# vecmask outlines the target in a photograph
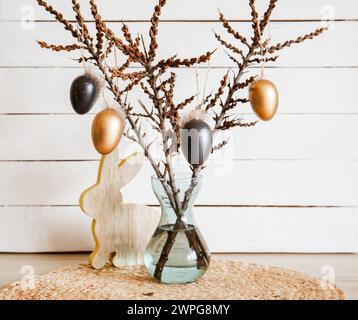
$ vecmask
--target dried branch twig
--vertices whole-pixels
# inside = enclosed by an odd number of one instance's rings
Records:
[[[51,49],[51,50],[59,52],[60,51],[66,51],[68,52],[81,49],[83,47],[77,44],[65,45],[59,45],[49,44],[44,41],[37,41],[41,48]]]
[[[294,44],[298,44],[302,43],[307,40],[311,40],[318,36],[328,29],[327,27],[323,27],[318,29],[317,29],[311,33],[300,36],[293,40],[289,40],[282,43],[279,43],[275,45],[268,48],[267,51],[267,52],[271,54],[283,49],[289,47]]]

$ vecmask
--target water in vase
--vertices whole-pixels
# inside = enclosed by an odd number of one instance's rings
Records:
[[[164,283],[186,283],[195,281],[203,275],[207,269],[207,265],[198,266],[198,257],[195,251],[190,246],[188,239],[187,234],[193,234],[194,230],[197,234],[199,230],[192,225],[188,225],[186,230],[181,230],[173,231],[173,225],[159,226],[147,247],[145,255],[145,264],[149,273],[154,276],[157,264],[168,236],[172,232],[176,234],[174,243],[169,254],[168,259],[163,268],[160,281]]]

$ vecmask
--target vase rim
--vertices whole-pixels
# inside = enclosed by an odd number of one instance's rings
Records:
[[[178,173],[176,173],[174,178],[178,181],[193,180],[198,180],[202,179],[202,174],[200,174],[194,178],[192,176],[190,173],[180,172]],[[168,179],[164,178],[160,178],[155,175],[153,175],[151,176],[152,180],[162,181],[166,181]]]

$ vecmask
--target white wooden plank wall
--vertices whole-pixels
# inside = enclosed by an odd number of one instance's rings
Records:
[[[239,129],[234,132],[231,146],[211,160],[205,176],[205,184],[198,199],[197,220],[213,252],[358,252],[358,150],[356,140],[358,136],[358,116],[356,90],[358,79],[358,28],[358,2],[354,0],[280,0],[271,24],[272,43],[293,38],[327,23],[321,19],[331,20],[331,29],[317,40],[283,51],[281,60],[266,68],[266,76],[276,83],[280,92],[280,107],[278,116],[271,123],[259,123],[254,129]],[[73,43],[68,34],[45,12],[35,4],[35,0],[0,0],[0,251],[63,251],[86,250],[91,249],[90,219],[83,215],[77,205],[79,193],[95,181],[98,158],[91,144],[89,131],[94,112],[99,110],[103,102],[99,102],[90,115],[80,116],[73,114],[68,97],[69,87],[73,78],[82,72],[81,68],[71,60],[69,54],[57,54],[39,49],[33,39],[42,39],[52,43]],[[217,20],[217,8],[221,9],[238,29],[249,32],[249,9],[246,0],[169,0],[163,12],[159,36],[159,53],[165,55],[194,56],[219,46],[212,35],[212,28],[226,36]],[[98,0],[102,15],[118,31],[122,20],[127,21],[132,31],[144,32],[148,27],[148,19],[157,0],[120,1],[116,0]],[[155,205],[156,201],[151,191],[149,177],[151,170],[146,166],[135,181],[125,189],[125,198],[129,201]],[[211,63],[207,92],[213,89],[231,64],[220,47]],[[178,70],[177,100],[181,100],[195,91],[195,69]],[[70,19],[74,19],[69,0],[48,0]],[[249,107],[245,105],[240,111],[246,120],[254,119]],[[199,69],[200,81],[202,85],[207,71],[205,66]],[[121,148],[123,154],[128,153],[132,147],[123,141]],[[267,1],[257,0],[260,10],[264,10]],[[142,96],[139,90],[131,94],[136,100]],[[85,12],[86,19],[92,19],[87,8]],[[84,8],[88,1],[82,0]]]

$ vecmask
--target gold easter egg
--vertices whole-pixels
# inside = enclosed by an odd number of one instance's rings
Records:
[[[105,155],[111,153],[118,145],[122,137],[125,125],[125,122],[121,115],[116,111],[112,109],[106,109],[96,114],[96,115],[92,123],[92,127],[91,132],[92,136],[92,140],[95,148],[100,154]]]
[[[279,102],[279,94],[277,89],[274,83],[268,80],[264,79],[260,79],[252,83],[249,90],[249,100],[251,104],[252,108],[255,113],[261,120],[268,121],[272,119],[276,114]]]

